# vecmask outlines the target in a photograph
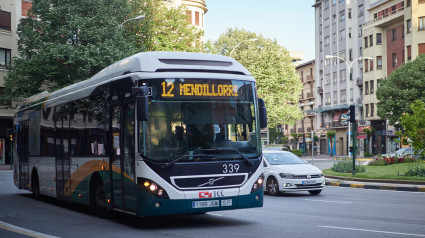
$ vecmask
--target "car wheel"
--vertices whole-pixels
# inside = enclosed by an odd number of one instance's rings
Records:
[[[266,185],[268,193],[273,196],[277,195],[279,193],[279,189],[277,181],[274,177],[270,177],[267,181],[267,185]]]
[[[315,196],[316,195],[320,194],[322,190],[312,190],[307,192],[311,193],[310,194]]]

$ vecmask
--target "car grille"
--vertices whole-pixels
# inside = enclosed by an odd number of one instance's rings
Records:
[[[308,179],[308,175],[296,175],[291,178],[293,179]],[[321,175],[317,174],[314,174],[310,175],[310,178],[321,178]]]
[[[245,183],[248,177],[248,174],[221,174],[217,175],[205,175],[187,176],[171,177],[172,184],[179,189],[184,190],[190,190],[206,188],[210,189],[219,188],[224,188],[240,186]]]
[[[319,188],[323,187],[323,184],[321,183],[317,183],[315,184],[310,184],[306,185],[300,184],[294,184],[298,187],[297,188],[303,189],[308,188]]]

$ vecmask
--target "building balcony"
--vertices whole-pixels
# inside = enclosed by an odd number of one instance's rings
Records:
[[[317,89],[319,94],[323,94],[323,88],[322,87],[318,87]]]
[[[357,78],[356,83],[357,86],[363,86],[363,79],[361,78]]]
[[[386,27],[391,25],[395,23],[400,21],[403,22],[404,18],[404,7],[399,7],[399,8],[382,16],[376,18],[364,24],[363,23],[363,28],[378,27]]]
[[[314,82],[314,78],[310,75],[307,75],[306,78],[306,82]]]

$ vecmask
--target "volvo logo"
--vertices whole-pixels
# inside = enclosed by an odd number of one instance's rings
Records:
[[[210,186],[214,185],[215,182],[224,178],[225,177],[222,177],[218,178],[215,179],[211,178],[208,180],[208,182],[198,185],[198,187],[201,187],[206,185],[210,185]]]

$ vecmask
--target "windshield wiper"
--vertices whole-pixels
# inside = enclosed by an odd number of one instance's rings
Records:
[[[207,151],[220,152],[237,152],[246,163],[250,166],[252,166],[252,164],[251,160],[250,160],[238,150],[233,148],[218,148],[214,149],[203,149],[203,151]]]
[[[161,166],[161,169],[165,169],[173,165],[179,161],[187,157],[215,157],[215,155],[199,154],[196,154],[192,155],[184,155],[173,160]]]

